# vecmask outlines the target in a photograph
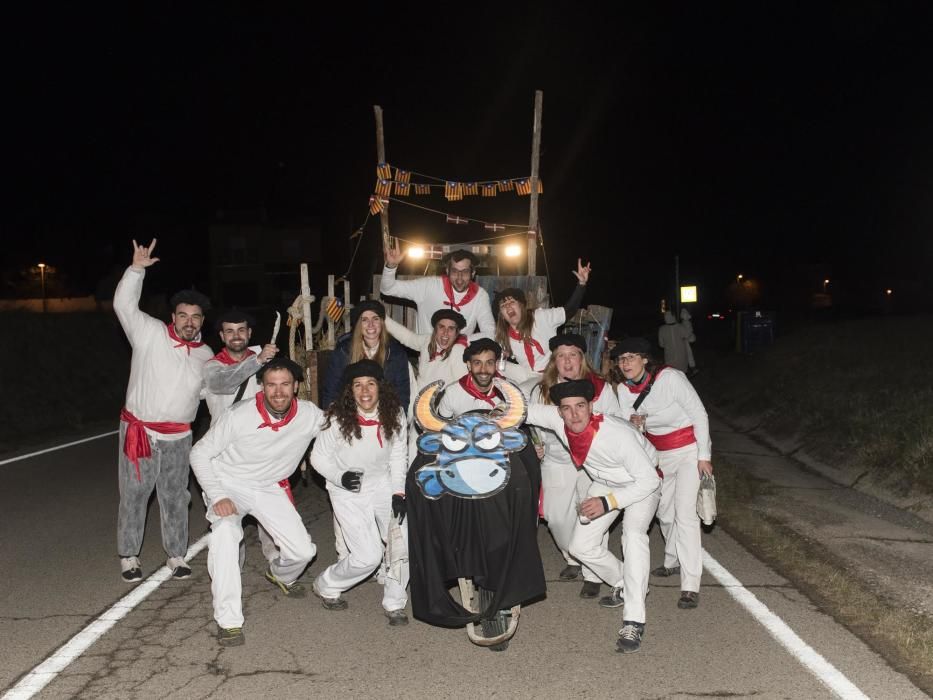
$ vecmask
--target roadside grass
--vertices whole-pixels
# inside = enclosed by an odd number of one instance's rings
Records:
[[[858,474],[867,473],[871,480],[902,496],[911,493],[933,494],[933,354],[926,349],[933,345],[933,317],[880,318],[801,327],[755,355],[704,354],[704,368],[696,382],[703,396],[731,416],[754,422],[776,438],[793,441],[810,455],[831,466]]]
[[[897,669],[906,674],[926,693],[933,694],[933,619],[906,609],[880,595],[848,570],[846,564],[818,542],[804,536],[767,513],[758,499],[773,492],[770,485],[749,475],[720,455],[716,455],[717,498],[719,515],[717,524],[806,595],[822,610],[844,625],[879,652]]]

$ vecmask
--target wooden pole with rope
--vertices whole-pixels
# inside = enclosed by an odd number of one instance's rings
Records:
[[[386,163],[383,117],[382,108],[378,105],[374,105],[374,110],[376,125],[376,131],[377,153],[378,164],[382,164]],[[383,248],[386,249],[390,247],[390,240],[388,210],[387,206],[381,207],[380,216]]]

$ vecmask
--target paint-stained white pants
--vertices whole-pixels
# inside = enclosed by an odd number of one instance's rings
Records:
[[[220,518],[208,507],[207,517],[211,524],[208,558],[208,570],[210,575],[215,620],[220,627],[241,627],[243,623],[241,574],[239,564],[239,545],[243,537],[242,518],[248,514],[253,515],[271,536],[279,551],[279,556],[270,563],[271,572],[286,585],[297,580],[317,551],[300,516],[285,491],[276,483],[261,487],[230,479],[222,479],[222,487],[237,507],[237,514]]]
[[[592,481],[584,470],[578,470],[572,465],[562,461],[550,460],[545,456],[541,463],[541,473],[543,493],[543,516],[557,546],[568,565],[580,565],[580,562],[570,555],[569,549],[572,532],[578,521],[577,507],[584,498]],[[599,582],[600,578],[586,566],[583,566],[583,578],[587,581]],[[606,533],[604,546],[608,547],[608,533]]]
[[[695,509],[700,482],[697,464],[697,444],[692,444],[678,449],[658,452],[661,469],[664,475],[657,515],[665,544],[664,566],[668,568],[680,566],[681,590],[699,592],[702,570],[702,557],[700,520]]]
[[[624,620],[644,623],[646,618],[645,606],[650,568],[650,555],[648,529],[657,509],[660,495],[659,489],[644,499],[625,508],[622,521],[622,548],[624,563],[611,553],[605,544],[606,534],[618,515],[615,509],[586,524],[577,522],[572,533],[570,547],[570,554],[591,568],[593,572],[608,584],[614,587],[624,586]],[[607,491],[605,486],[595,483],[590,486],[587,497],[605,495]]]
[[[382,564],[392,516],[391,507],[392,490],[388,479],[377,481],[364,479],[361,492],[354,493],[328,483],[328,489],[335,518],[339,525],[346,551],[346,555],[327,568],[315,581],[316,588],[323,597],[334,598],[371,576]],[[406,559],[395,576],[390,562],[385,577],[382,605],[386,611],[402,609],[407,605],[408,563]],[[401,527],[403,537],[407,543],[407,519]]]

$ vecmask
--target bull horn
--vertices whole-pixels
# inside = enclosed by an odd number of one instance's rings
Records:
[[[498,378],[494,380],[496,386],[502,393],[506,401],[506,405],[502,416],[494,420],[498,427],[503,430],[515,427],[519,425],[525,420],[526,414],[526,402],[523,394],[516,385],[509,381]]]
[[[424,431],[437,432],[441,430],[446,424],[434,411],[433,400],[437,392],[444,384],[443,380],[437,380],[423,388],[416,399],[414,410],[414,416],[417,423]]]

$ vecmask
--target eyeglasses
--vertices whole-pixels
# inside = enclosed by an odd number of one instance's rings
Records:
[[[619,364],[627,363],[631,363],[637,360],[643,359],[642,355],[622,355],[617,358]]]
[[[452,269],[448,269],[447,273],[449,277],[460,276],[464,276],[468,277],[472,275],[473,272],[471,268],[461,270],[450,268]]]

